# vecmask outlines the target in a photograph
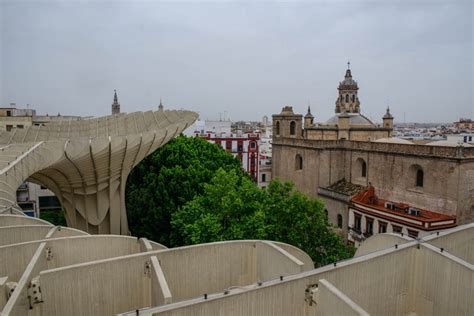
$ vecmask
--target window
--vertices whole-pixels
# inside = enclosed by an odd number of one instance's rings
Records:
[[[280,122],[278,121],[277,120],[276,125],[275,131],[276,135],[279,135],[280,133]]]
[[[262,174],[261,177],[261,182],[266,182],[266,174]]]
[[[358,177],[363,177],[364,179],[367,175],[367,165],[364,159],[360,158],[359,157],[356,161],[356,168],[355,173],[358,174]]]
[[[355,95],[353,93],[352,98],[352,102],[355,102]]]
[[[420,232],[417,231],[408,229],[408,235],[413,238],[417,238],[418,237],[418,233]]]
[[[11,117],[12,115],[12,114],[11,110],[7,110],[6,112],[6,116]]]
[[[23,129],[24,127],[24,125],[17,125],[16,127],[19,129]]]
[[[55,196],[40,196],[39,199],[39,206],[40,210],[48,210],[61,209],[61,205],[57,197]]]
[[[243,148],[243,142],[239,140],[237,143],[237,152],[242,153],[244,151]]]
[[[255,149],[256,147],[256,142],[252,142],[251,141],[250,146],[251,149]]]
[[[340,101],[343,101],[343,95],[340,95]]]
[[[13,127],[13,125],[6,125],[6,131],[11,131]]]
[[[409,171],[408,183],[407,184],[408,188],[412,187],[418,188],[422,188],[424,185],[424,173],[423,168],[419,165],[415,164],[410,166]]]
[[[295,135],[296,133],[296,125],[295,121],[291,121],[290,124],[290,135]]]
[[[345,97],[345,102],[349,102],[349,96],[347,93]]]
[[[328,211],[326,208],[324,211],[326,218],[328,218]]]
[[[400,233],[401,235],[402,231],[402,227],[401,226],[393,225],[392,226],[393,233]]]
[[[354,213],[355,220],[354,223],[354,230],[359,233],[361,232],[361,215],[356,213]]]
[[[388,223],[384,222],[379,221],[379,227],[378,232],[381,233],[386,233],[387,231],[387,224]]]
[[[302,170],[303,168],[303,159],[301,155],[297,154],[295,158],[295,169],[298,170]]]
[[[366,234],[369,235],[373,235],[373,221],[375,221],[371,218],[367,218],[366,216]]]
[[[341,214],[338,214],[337,219],[337,225],[340,229],[341,228],[343,227],[343,219]]]
[[[416,174],[416,187],[423,187],[424,174],[422,169],[420,168],[421,169],[417,169]]]

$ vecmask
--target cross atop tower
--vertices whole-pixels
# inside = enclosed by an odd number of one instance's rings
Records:
[[[347,62],[348,68],[349,70],[350,68],[350,61]]]

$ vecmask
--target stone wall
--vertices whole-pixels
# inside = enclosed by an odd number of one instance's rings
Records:
[[[293,181],[298,189],[312,196],[317,196],[318,187],[326,187],[342,179],[365,186],[370,182],[374,185],[377,194],[384,199],[407,203],[417,207],[450,215],[456,215],[458,224],[474,221],[474,148],[450,147],[351,141],[338,140],[337,141],[279,138],[273,142],[273,177]],[[341,210],[340,203],[332,203],[325,197],[330,220],[335,224],[334,219]],[[416,187],[416,176],[415,167],[420,167],[424,174],[423,187]],[[295,170],[294,162],[297,153],[303,156],[303,170]],[[363,160],[366,164],[366,176],[362,177],[360,164]],[[345,223],[348,217],[344,216]]]

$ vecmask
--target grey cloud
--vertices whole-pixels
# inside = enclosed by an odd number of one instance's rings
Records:
[[[217,118],[225,110],[232,119],[255,119],[278,112],[284,104],[292,104],[298,112],[304,112],[309,100],[317,120],[325,120],[333,114],[337,85],[343,76],[347,59],[351,60],[354,77],[359,82],[362,111],[378,121],[388,103],[397,119],[401,120],[405,112],[407,121],[453,121],[461,117],[474,117],[473,88],[473,5],[471,1],[407,2],[396,1],[378,2],[259,2],[255,3],[205,2],[31,2],[3,1],[1,5],[0,101],[3,106],[13,101],[20,105],[33,104],[40,112],[88,115],[104,115],[109,113],[113,90],[117,88],[123,111],[145,110],[157,106],[161,96],[167,106],[192,109],[199,112],[203,118]]]

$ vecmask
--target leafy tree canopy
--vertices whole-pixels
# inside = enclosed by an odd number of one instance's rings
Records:
[[[40,213],[40,218],[49,222],[56,226],[67,226],[67,225],[63,210],[42,210]]]
[[[318,200],[309,198],[305,195],[295,190],[290,182],[283,183],[274,179],[265,190],[260,189],[247,177],[241,176],[234,170],[227,171],[219,169],[209,184],[204,184],[204,193],[183,206],[172,217],[172,227],[174,232],[182,237],[185,244],[193,244],[232,239],[263,239],[279,241],[291,244],[303,250],[311,256],[316,265],[322,265],[353,256],[353,250],[345,245],[343,239],[333,231],[323,210],[325,206]]]
[[[168,246],[176,246],[183,245],[181,238],[177,234],[171,241],[171,214],[184,204],[203,192],[204,184],[209,182],[218,169],[240,171],[240,162],[217,145],[212,144],[201,138],[191,138],[183,136],[179,136],[146,158],[132,170],[128,178],[126,190],[126,204],[130,229],[133,235],[148,238]]]

